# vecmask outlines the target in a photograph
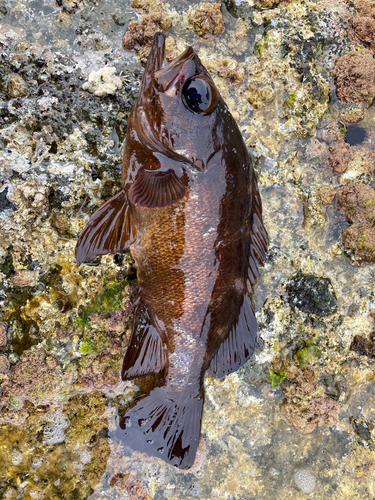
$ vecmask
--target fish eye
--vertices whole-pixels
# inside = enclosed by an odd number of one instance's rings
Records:
[[[209,82],[204,79],[200,78],[190,78],[184,85],[182,91],[183,100],[186,106],[192,111],[196,113],[200,113],[207,112],[211,111],[211,105],[213,100],[212,89]]]

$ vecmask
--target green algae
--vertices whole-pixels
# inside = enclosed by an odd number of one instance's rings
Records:
[[[362,204],[366,207],[370,206],[373,202],[374,200],[371,198],[369,199]]]
[[[85,339],[80,342],[79,347],[79,352],[83,354],[91,354],[96,351],[97,351],[97,348],[95,344],[90,338],[86,337]]]
[[[290,109],[294,109],[294,105],[296,101],[297,97],[298,96],[294,93],[290,93],[292,94],[289,94],[286,100],[284,101],[283,106],[285,106],[289,108]]]
[[[79,316],[74,319],[77,325],[83,329],[87,329],[90,325],[91,322],[90,315],[104,315],[109,316],[120,309],[123,301],[123,293],[126,287],[133,285],[134,280],[123,279],[119,282],[114,278],[108,278],[103,285],[103,292],[95,296],[91,304],[82,308],[79,312]],[[88,341],[87,349],[90,350],[90,341]],[[84,344],[85,340],[82,344],[82,349],[85,350]],[[92,348],[94,350],[93,345]]]
[[[317,347],[314,344],[314,339],[310,339],[306,342],[306,346],[296,352],[296,355],[298,359],[301,363],[303,365],[316,363],[316,361],[320,358],[321,354],[321,350]]]
[[[286,379],[288,375],[286,371],[282,370],[281,370],[277,372],[271,368],[269,370],[269,378],[271,385],[272,389],[278,386]]]

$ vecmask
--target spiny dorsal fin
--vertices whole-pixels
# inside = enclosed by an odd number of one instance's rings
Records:
[[[153,373],[158,373],[163,369],[167,361],[166,351],[162,340],[156,329],[151,323],[146,307],[141,299],[135,313],[133,324],[133,329],[130,343],[124,358],[122,372],[122,380],[130,380],[134,378],[144,376]]]
[[[269,243],[268,236],[262,220],[262,205],[257,182],[255,175],[253,173],[253,187],[252,191],[253,195],[252,212],[252,221],[251,234],[250,253],[248,271],[248,287],[249,293],[252,293],[254,284],[259,275],[259,267],[264,265]]]
[[[87,225],[80,235],[76,247],[75,253],[78,264],[88,261],[99,255],[120,253],[125,251],[134,240],[135,234],[135,229],[132,223],[130,209],[125,192],[122,189],[120,192],[105,203],[92,215]]]
[[[149,208],[162,207],[169,206],[177,202],[183,198],[185,194],[185,189],[182,181],[175,173],[172,169],[165,171],[152,171],[144,170],[132,185],[129,190],[129,200],[135,205],[140,205]]]
[[[120,253],[126,250],[134,240],[135,236],[135,229],[131,219],[131,214],[130,209],[125,192],[122,189],[118,194],[110,199],[99,208],[91,217],[87,225],[80,235],[77,242],[75,254],[78,264],[88,261],[99,255]]]
[[[229,334],[226,339],[222,342],[217,353],[211,361],[209,369],[207,370],[210,375],[217,378],[221,378],[235,371],[245,363],[250,358],[254,351],[256,342],[257,332],[257,322],[255,317],[253,305],[249,296],[245,294],[243,303],[238,315],[230,330]]]
[[[257,335],[257,322],[255,317],[254,308],[250,297],[253,291],[254,284],[259,276],[259,267],[264,264],[269,242],[267,233],[262,221],[262,208],[260,196],[255,175],[253,175],[253,182],[252,221],[250,235],[250,244],[249,257],[247,269],[247,276],[243,277],[247,285],[247,290],[244,294],[244,299],[236,320],[232,326],[227,337],[221,344],[217,353],[212,360],[208,371],[213,377],[221,378],[235,371],[245,363],[251,356],[255,347]]]

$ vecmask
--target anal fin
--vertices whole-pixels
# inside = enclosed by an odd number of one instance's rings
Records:
[[[151,323],[145,304],[140,299],[135,314],[133,324],[133,329],[130,343],[124,358],[122,372],[122,380],[130,380],[134,378],[144,376],[153,373],[158,373],[163,369],[167,361],[166,350],[159,334],[156,329]]]
[[[239,368],[250,358],[254,351],[256,343],[257,333],[257,322],[255,316],[253,305],[249,296],[245,294],[243,303],[236,319],[233,324],[227,337],[221,344],[217,353],[211,361],[209,369],[207,370],[210,375],[216,378],[221,378],[236,371]]]
[[[91,217],[87,225],[80,235],[76,247],[75,253],[78,264],[88,261],[99,255],[120,253],[125,251],[133,241],[135,236],[135,230],[131,220],[130,206],[125,193],[122,189],[118,194],[113,197],[103,204]]]

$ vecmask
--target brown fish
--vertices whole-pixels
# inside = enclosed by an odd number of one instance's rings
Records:
[[[193,465],[199,439],[204,395],[203,381],[205,372],[220,378],[237,370],[253,353],[256,341],[257,327],[251,295],[268,247],[268,238],[262,220],[261,202],[252,163],[238,127],[208,73],[191,47],[167,64],[165,60],[165,36],[157,33],[145,69],[138,100],[129,117],[122,172],[122,190],[94,213],[78,240],[76,251],[77,262],[81,263],[101,254],[122,252],[130,247],[136,263],[140,293],[135,313],[131,340],[124,359],[122,377],[127,380],[162,371],[162,380],[150,393],[141,399],[122,418],[117,436],[132,448],[158,457],[185,470]]]

